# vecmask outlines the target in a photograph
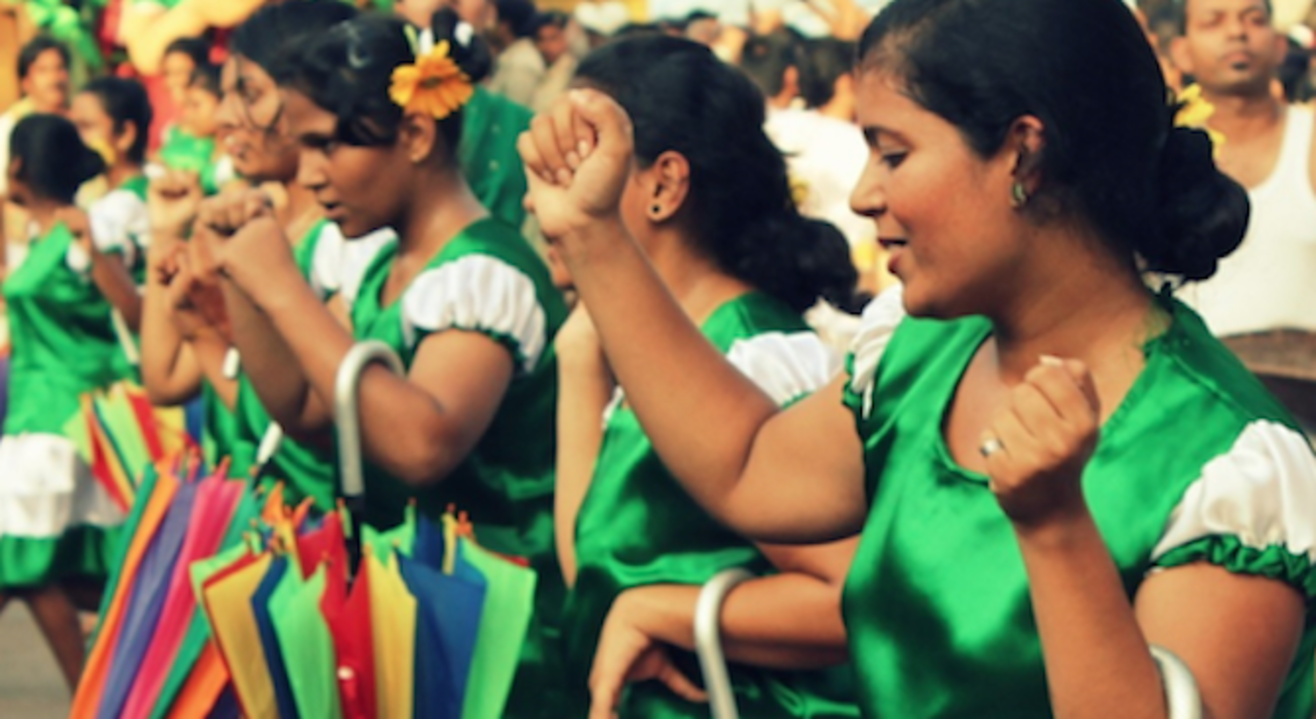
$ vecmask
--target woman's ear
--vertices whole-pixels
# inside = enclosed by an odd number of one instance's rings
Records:
[[[647,213],[650,220],[654,222],[665,221],[676,215],[688,198],[690,189],[690,166],[686,157],[676,151],[666,151],[659,156],[649,169],[652,179],[651,197],[652,201]]]
[[[1016,182],[1022,185],[1030,196],[1036,192],[1041,182],[1041,166],[1046,143],[1044,131],[1045,127],[1041,120],[1031,115],[1025,115],[1015,120],[1010,129],[1004,151],[1011,153],[1013,157],[1012,173]]]
[[[114,143],[114,148],[119,156],[123,157],[127,156],[130,150],[137,141],[139,129],[134,121],[130,120],[125,122],[122,130],[117,137]]]
[[[434,151],[438,141],[438,131],[437,122],[434,118],[418,113],[408,112],[404,117],[399,127],[399,144],[403,149],[408,160],[413,164],[419,164],[426,161]]]

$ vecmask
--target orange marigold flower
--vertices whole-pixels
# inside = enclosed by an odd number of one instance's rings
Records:
[[[449,55],[449,43],[445,40],[435,45],[432,51],[418,58],[416,64],[398,66],[392,73],[389,93],[391,100],[409,112],[423,113],[441,121],[465,105],[473,95],[474,89],[469,79]]]

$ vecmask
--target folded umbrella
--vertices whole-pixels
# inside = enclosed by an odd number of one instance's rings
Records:
[[[95,716],[101,701],[128,605],[143,559],[164,521],[181,483],[172,475],[149,472],[141,489],[146,500],[135,504],[125,523],[119,554],[114,565],[118,568],[107,585],[100,621],[70,711],[70,719],[88,719]]]

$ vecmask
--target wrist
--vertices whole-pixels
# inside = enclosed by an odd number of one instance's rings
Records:
[[[618,239],[624,237],[629,239],[630,235],[623,222],[619,212],[613,212],[596,218],[565,233],[557,244],[559,252],[566,258],[574,259],[579,261],[597,257],[605,257],[616,248]]]
[[[624,591],[614,602],[613,611],[619,612],[625,623],[647,636],[667,644],[689,648],[693,646],[694,619],[695,605],[699,588],[674,585],[650,585]],[[680,595],[685,588],[691,590],[689,598]]]
[[[1062,550],[1073,547],[1090,539],[1093,534],[1100,535],[1095,522],[1085,502],[1081,498],[1076,505],[1058,509],[1044,516],[1026,521],[1012,520],[1013,528],[1021,546],[1044,550]]]

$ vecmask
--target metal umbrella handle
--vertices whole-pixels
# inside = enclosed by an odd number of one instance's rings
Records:
[[[379,341],[368,341],[354,345],[341,362],[336,377],[334,396],[334,415],[338,449],[340,483],[339,492],[349,512],[352,536],[348,544],[352,573],[356,570],[360,557],[360,516],[365,504],[364,469],[358,398],[359,381],[366,367],[375,362],[383,363],[396,374],[403,375],[405,371],[402,361],[391,348]]]
[[[735,719],[739,717],[728,669],[721,643],[720,628],[721,609],[728,595],[733,588],[754,576],[745,569],[735,568],[722,571],[716,575],[703,586],[697,601],[694,627],[696,651],[703,675],[705,688],[709,696],[712,719]]]
[[[1167,708],[1167,719],[1203,719],[1203,710],[1199,688],[1189,667],[1173,653],[1161,647],[1153,645],[1149,648],[1161,674],[1164,688]]]

